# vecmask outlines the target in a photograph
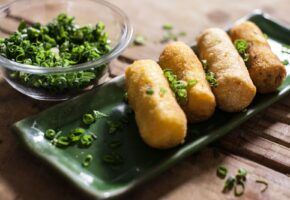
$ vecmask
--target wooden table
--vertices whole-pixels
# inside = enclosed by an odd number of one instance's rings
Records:
[[[247,122],[219,141],[196,154],[189,157],[161,175],[146,183],[127,195],[123,199],[210,199],[235,199],[233,193],[222,194],[223,181],[216,177],[216,169],[220,164],[228,167],[230,174],[234,175],[239,167],[245,167],[249,172],[245,194],[238,199],[277,199],[281,200],[290,199],[290,117],[290,97],[286,97]],[[290,9],[290,4],[288,0],[245,0],[241,1],[219,0],[148,0],[144,1],[128,0],[112,0],[112,2],[123,9],[128,15],[134,26],[135,32],[146,36],[147,42],[145,46],[131,47],[118,59],[112,62],[111,69],[113,75],[118,75],[122,73],[126,65],[135,59],[146,58],[157,59],[164,45],[159,42],[162,37],[162,24],[169,22],[173,24],[176,31],[185,31],[188,35],[180,39],[189,44],[193,43],[198,32],[207,27],[216,26],[224,28],[231,22],[256,8],[260,8],[290,25],[289,13]],[[33,100],[15,91],[1,77],[0,84],[0,193],[0,200],[20,199],[31,200],[85,199],[89,198],[73,187],[58,174],[34,157],[21,146],[18,139],[11,130],[10,125],[27,116],[38,113],[46,108],[56,104]],[[258,178],[263,178],[269,181],[269,188],[265,193],[260,192],[260,186],[254,182]]]

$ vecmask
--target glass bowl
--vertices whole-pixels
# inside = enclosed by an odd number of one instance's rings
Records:
[[[1,71],[4,78],[13,88],[26,95],[39,100],[66,100],[85,91],[92,89],[96,85],[103,83],[108,75],[108,63],[122,52],[128,45],[131,39],[133,30],[126,15],[117,7],[103,0],[19,0],[0,6],[0,37],[4,38],[17,30],[19,24],[23,19],[27,24],[32,24],[36,22],[43,24],[49,23],[61,13],[76,17],[74,18],[77,25],[81,26],[90,24],[94,25],[98,22],[102,21],[105,25],[105,30],[108,34],[111,48],[110,52],[96,60],[66,67],[56,67],[50,68],[17,63],[0,55],[0,61]],[[37,76],[47,76],[57,74],[63,74],[68,75],[76,72],[80,72],[92,69],[97,75],[95,79],[84,87],[66,90],[61,92],[52,92],[42,88],[29,86],[15,78],[14,73],[20,73],[30,77]]]

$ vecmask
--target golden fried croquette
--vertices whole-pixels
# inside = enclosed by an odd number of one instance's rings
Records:
[[[130,104],[135,112],[135,116],[142,139],[150,146],[156,148],[164,149],[176,146],[183,143],[187,129],[187,120],[185,114],[178,104],[160,67],[155,61],[149,60],[137,60],[126,69],[125,76],[129,104]]]
[[[182,42],[173,42],[165,47],[159,59],[159,63],[162,69],[169,69],[181,80],[188,82],[192,80],[196,80],[197,81],[195,85],[187,88],[187,99],[186,103],[181,105],[187,116],[188,122],[198,122],[203,121],[211,117],[214,112],[216,104],[214,96],[208,83],[201,63],[195,54],[192,49]]]
[[[217,104],[220,109],[229,112],[236,112],[241,111],[247,107],[252,101],[256,93],[256,89],[250,77],[244,62],[235,48],[226,32],[218,28],[210,28],[203,31],[197,39],[197,43],[199,52],[199,58],[207,60],[208,66],[208,70],[215,73],[218,85],[216,88],[213,88],[213,92],[216,98]]]
[[[230,36],[233,42],[238,39],[242,39],[247,41],[249,45],[248,49],[249,59],[247,63],[250,76],[259,93],[267,93],[274,92],[282,83],[285,78],[286,74],[286,70],[284,66],[276,55],[272,52],[271,48],[263,34],[261,30],[252,22],[247,21],[233,27],[230,32]]]

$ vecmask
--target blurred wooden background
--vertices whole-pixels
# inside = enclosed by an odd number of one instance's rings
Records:
[[[290,97],[286,97],[246,123],[215,144],[188,158],[161,175],[146,183],[124,197],[124,199],[215,199],[234,199],[233,193],[225,194],[221,193],[223,181],[217,178],[215,173],[218,165],[226,165],[229,169],[231,174],[235,174],[239,167],[245,167],[249,172],[245,194],[238,199],[290,199],[290,148]],[[148,39],[145,46],[131,47],[125,51],[120,59],[114,61],[111,65],[111,70],[114,75],[118,75],[122,73],[128,61],[141,58],[148,58],[157,59],[164,45],[159,43],[163,33],[161,27],[164,23],[172,23],[175,31],[184,31],[188,34],[180,39],[189,44],[193,43],[197,34],[205,28],[215,26],[224,28],[232,22],[258,8],[268,13],[274,17],[290,26],[290,20],[289,16],[290,6],[289,0],[245,0],[241,1],[225,0],[142,0],[109,0],[126,12],[134,26],[135,32],[143,35]],[[18,93],[0,78],[0,200],[24,199],[29,200],[39,200],[88,199],[85,195],[72,186],[59,175],[28,152],[20,145],[18,139],[9,127],[15,122],[30,115],[35,114],[55,104],[36,101]],[[270,185],[266,192],[260,194],[260,186],[254,182],[259,177],[267,179]],[[220,153],[218,157],[214,156],[213,150]]]

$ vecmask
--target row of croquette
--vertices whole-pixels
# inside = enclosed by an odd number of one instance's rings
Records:
[[[197,38],[198,58],[189,46],[181,42],[175,42],[166,46],[159,59],[159,64],[151,60],[138,60],[128,67],[125,74],[126,84],[129,103],[135,112],[135,116],[141,137],[149,146],[162,149],[173,147],[183,142],[187,132],[187,121],[191,123],[203,121],[211,117],[217,105],[222,110],[228,112],[238,112],[244,110],[252,101],[255,96],[257,91],[261,93],[267,93],[275,91],[283,81],[286,75],[285,67],[271,50],[269,45],[261,30],[253,22],[244,22],[233,27],[230,33],[230,38],[225,31],[218,28],[209,28],[202,32]],[[178,82],[188,83],[194,80],[194,84],[187,84],[186,91],[186,101],[177,102],[171,86],[172,82],[176,81],[175,89],[179,87]],[[247,63],[247,68],[243,59],[236,49],[232,42],[238,39],[246,40],[248,44],[247,53],[248,58]],[[211,87],[206,79],[206,75],[200,59],[207,62],[207,70],[215,74],[217,83],[216,87]],[[164,75],[164,70],[170,70],[171,76],[166,78]]]

